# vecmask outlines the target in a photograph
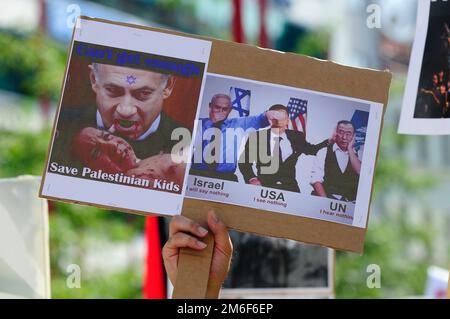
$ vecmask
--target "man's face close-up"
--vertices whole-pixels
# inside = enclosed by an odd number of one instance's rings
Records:
[[[336,144],[343,150],[347,150],[349,144],[352,140],[354,136],[354,130],[352,125],[350,124],[339,124],[336,130]]]
[[[119,135],[128,139],[135,140],[149,129],[152,124],[162,111],[163,101],[171,94],[174,81],[172,77],[168,77],[161,74],[149,71],[103,64],[97,64],[97,71],[90,65],[91,71],[90,77],[93,91],[96,95],[96,103],[106,129],[110,130],[113,125],[115,134]]]
[[[101,169],[102,170],[109,173],[117,173],[124,172],[136,166],[137,162],[137,159],[131,146],[123,139],[101,130],[89,127],[80,131],[74,138],[72,144],[72,151],[83,164],[92,169],[97,170]]]
[[[232,109],[229,99],[222,97],[218,97],[211,102],[209,106],[209,114],[210,120],[214,122],[214,123],[226,120],[230,113]]]

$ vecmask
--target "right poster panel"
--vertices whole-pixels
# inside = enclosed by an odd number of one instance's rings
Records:
[[[450,134],[450,120],[449,97],[450,83],[449,79],[450,57],[450,2],[446,1],[419,0],[418,7],[416,33],[409,66],[408,76],[399,128],[399,133],[412,134],[434,134],[439,135]]]

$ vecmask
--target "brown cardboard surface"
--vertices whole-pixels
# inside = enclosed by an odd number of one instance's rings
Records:
[[[363,248],[365,229],[353,227],[341,224],[313,219],[269,212],[245,207],[191,199],[186,198],[184,202],[183,209],[183,215],[185,215],[185,210],[189,210],[189,216],[196,219],[209,209],[213,209],[221,220],[230,228],[240,231],[249,232],[261,235],[291,239],[311,244],[316,244],[333,248],[361,253]]]
[[[207,72],[220,74],[273,83],[367,100],[384,104],[384,111],[387,105],[391,74],[387,72],[355,68],[304,56],[265,49],[252,46],[165,30],[122,23],[111,22],[106,20],[83,17],[83,19],[98,21],[208,40],[212,41],[212,49]],[[228,227],[241,231],[250,232],[258,234],[292,239],[307,243],[322,245],[340,250],[362,253],[366,229],[354,227],[336,223],[259,210],[250,208],[193,199],[185,199],[182,214],[190,217],[199,221],[205,220],[205,214],[208,208],[213,208]],[[203,254],[196,255],[189,252],[183,252],[180,262],[180,277],[177,281],[177,286],[184,287],[184,291],[178,290],[179,295],[201,296],[203,292],[200,287],[193,279],[197,278],[195,274],[202,276],[209,273],[210,256]],[[126,211],[142,214],[143,212]],[[209,260],[201,261],[202,257]]]

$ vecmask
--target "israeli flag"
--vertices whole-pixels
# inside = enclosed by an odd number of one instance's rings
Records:
[[[241,88],[234,87],[230,87],[230,91],[229,95],[231,99],[232,113],[231,111],[230,117],[244,117],[249,116],[250,112],[250,107],[251,91]]]

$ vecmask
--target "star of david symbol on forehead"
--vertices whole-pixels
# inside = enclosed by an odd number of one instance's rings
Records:
[[[136,76],[130,75],[128,76],[127,77],[126,82],[130,85],[134,84],[135,82],[136,84],[136,79],[138,78],[134,77]]]

